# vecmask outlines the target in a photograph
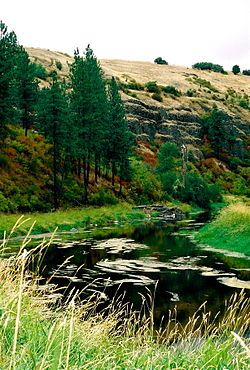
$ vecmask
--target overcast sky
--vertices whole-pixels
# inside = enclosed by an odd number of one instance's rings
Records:
[[[205,61],[220,64],[227,70],[231,70],[233,65],[237,64],[243,69],[250,69],[250,0],[66,0],[5,0],[1,0],[0,13],[0,18],[8,27],[8,31],[14,30],[20,44],[26,46],[38,47],[65,52],[72,55],[77,46],[82,52],[89,43],[98,59],[120,59],[146,61],[151,61],[160,56],[165,59],[171,64],[189,66],[197,62]]]

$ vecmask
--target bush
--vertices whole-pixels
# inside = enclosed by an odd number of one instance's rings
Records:
[[[181,95],[180,91],[179,91],[173,86],[170,85],[162,88],[163,92],[177,96],[180,96]]]
[[[158,93],[153,93],[152,98],[152,99],[156,100],[160,102],[164,101],[163,100],[162,96]]]
[[[239,102],[239,106],[246,109],[249,109],[249,101],[246,99],[241,99]]]
[[[40,79],[45,80],[48,76],[48,75],[44,67],[39,63],[32,63],[33,72],[34,76]]]
[[[50,71],[48,76],[52,78],[52,79],[56,79],[58,75],[56,70],[52,70]]]
[[[208,80],[200,78],[197,78],[197,77],[193,79],[193,82],[196,84],[209,89],[210,90],[214,92],[218,92],[218,90],[213,86],[211,84]]]
[[[192,97],[196,94],[196,90],[194,89],[191,89],[187,90],[186,94],[188,97]]]
[[[223,67],[217,64],[214,64],[210,62],[200,62],[193,65],[192,68],[203,70],[210,70],[215,72],[219,72],[224,74],[225,72]]]
[[[233,75],[234,73],[235,75],[239,73],[240,73],[240,67],[238,65],[234,65],[232,68]]]
[[[142,84],[138,83],[135,81],[131,81],[124,86],[129,89],[136,90],[141,91],[139,90],[144,90],[144,86]]]
[[[243,70],[242,74],[243,72],[243,76],[244,75],[250,76],[250,70]]]
[[[160,93],[160,89],[156,82],[157,81],[149,81],[149,82],[145,84],[145,87],[148,92],[156,93]]]
[[[194,172],[192,172],[187,174],[185,187],[180,187],[178,190],[177,194],[177,198],[182,201],[189,203],[189,202],[194,203],[201,207],[206,209],[210,208],[210,200],[211,193],[209,190],[208,184],[205,181],[201,176]]]
[[[145,203],[149,203],[153,201],[161,200],[162,196],[161,188],[161,184],[157,176],[153,171],[149,165],[144,162],[138,160],[133,158],[131,163],[132,171],[133,175],[131,183],[131,190],[130,194],[133,201],[140,204]]]
[[[57,69],[61,71],[63,66],[62,67],[62,63],[59,61],[57,61],[55,62]]]
[[[110,205],[114,205],[120,202],[119,201],[111,192],[110,192],[106,190],[100,190],[89,197],[89,203],[92,205],[99,206]]]
[[[168,62],[160,57],[156,58],[156,60],[155,58],[154,63],[164,65],[168,65]]]

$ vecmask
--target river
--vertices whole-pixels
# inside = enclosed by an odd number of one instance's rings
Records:
[[[202,303],[206,302],[206,310],[214,314],[225,311],[224,303],[234,292],[246,288],[247,295],[250,287],[250,258],[238,255],[228,255],[223,251],[211,250],[194,242],[192,234],[201,225],[197,219],[195,224],[191,222],[188,226],[178,228],[170,224],[160,225],[150,222],[126,228],[120,227],[102,230],[102,234],[88,238],[72,241],[54,242],[46,254],[42,269],[45,277],[53,276],[52,282],[62,287],[67,287],[63,290],[66,297],[72,288],[77,289],[83,298],[92,294],[100,299],[101,307],[110,303],[114,298],[132,304],[134,309],[139,310],[145,297],[149,303],[149,295],[154,296],[154,318],[156,323],[160,323],[162,317],[168,315],[169,310],[177,309],[179,321],[184,322],[197,310]]]

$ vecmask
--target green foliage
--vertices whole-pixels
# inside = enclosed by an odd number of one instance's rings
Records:
[[[6,25],[0,20],[0,140],[5,138],[7,134],[7,123],[9,123],[16,118],[18,97],[17,96],[17,81],[16,68],[18,64],[18,57],[20,49],[14,32],[9,33]]]
[[[220,110],[215,107],[214,107],[212,112],[203,117],[203,122],[204,132],[207,133],[208,138],[210,141],[217,154],[219,154],[219,153],[222,149],[227,147],[228,140],[230,139],[227,128],[229,118],[227,114]]]
[[[43,89],[40,94],[38,109],[37,126],[52,145],[51,150],[52,157],[53,189],[53,201],[54,209],[57,209],[59,205],[59,195],[61,192],[58,176],[63,174],[63,163],[65,162],[66,152],[68,146],[70,129],[69,124],[69,113],[67,101],[64,90],[57,81],[53,80],[52,85],[48,88]]]
[[[168,65],[168,62],[165,60],[161,58],[163,57],[157,57],[154,61],[154,63],[164,65]]]
[[[173,94],[171,95],[179,96],[181,95],[180,91],[178,91],[174,86],[168,85],[170,86],[162,87],[162,91],[168,94]]]
[[[247,99],[241,99],[238,104],[239,104],[240,107],[247,109],[249,109],[249,100]]]
[[[208,62],[198,62],[193,65],[192,68],[203,70],[210,70],[215,72],[219,72],[224,74],[225,72],[222,66]]]
[[[233,75],[234,73],[235,75],[239,73],[240,73],[240,67],[238,65],[234,65],[232,68]]]
[[[160,148],[157,156],[159,164],[158,164],[157,168],[157,172],[159,173],[163,173],[170,170],[175,169],[173,168],[177,166],[175,165],[180,165],[180,150],[176,144],[174,143],[168,142],[163,144],[162,144]]]
[[[187,171],[185,175],[185,182],[183,176],[183,164],[180,158],[180,150],[175,143],[165,143],[160,148],[158,155],[158,161],[159,163],[156,170],[160,174],[163,190],[167,192],[168,195],[183,202],[194,203],[200,207],[205,208],[209,208],[211,202],[217,201],[221,201],[220,189],[216,184],[208,184],[206,180],[201,176],[192,164],[187,163]]]
[[[194,89],[188,89],[186,93],[186,94],[188,97],[192,97],[195,96],[196,92],[196,90]]]
[[[243,75],[250,76],[250,70],[243,70],[242,73]]]
[[[132,179],[130,187],[130,196],[136,204],[151,203],[152,201],[156,201],[162,199],[161,185],[159,180],[149,165],[133,158],[131,163],[132,171]]]
[[[33,72],[35,77],[43,80],[46,80],[47,76],[48,78],[48,73],[47,73],[45,68],[39,63],[34,63],[36,62],[32,63]]]
[[[55,65],[56,63],[56,68],[61,71],[63,67],[61,62],[57,60],[56,59]]]
[[[89,202],[91,205],[98,206],[110,205],[114,205],[119,203],[119,201],[110,191],[106,190],[103,189],[93,194],[89,197]]]
[[[143,85],[139,83],[134,80],[132,80],[126,84],[122,84],[127,88],[133,90],[137,90],[139,91],[144,90],[144,86]]]
[[[112,78],[111,82],[110,82],[108,91],[109,97],[108,101],[109,103],[109,130],[108,135],[109,139],[106,146],[106,159],[107,163],[111,163],[112,167],[112,182],[114,186],[114,179],[115,173],[119,175],[121,179],[125,179],[129,176],[130,170],[130,166],[129,157],[132,153],[133,141],[133,137],[132,133],[128,129],[128,125],[126,120],[124,107],[119,93],[117,84],[115,78]]]
[[[162,96],[158,93],[153,93],[152,95],[152,99],[153,99],[157,101],[162,102],[163,100]]]
[[[217,92],[219,91],[213,86],[212,85],[210,82],[205,79],[200,78],[196,77],[194,77],[192,81],[196,84],[200,86],[204,87],[210,90],[210,91]]]
[[[156,82],[157,81],[150,81],[146,83],[145,86],[145,87],[148,92],[155,93],[159,93],[160,91],[160,89]]]

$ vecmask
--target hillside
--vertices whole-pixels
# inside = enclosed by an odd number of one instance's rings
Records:
[[[221,199],[220,190],[237,195],[249,196],[250,130],[250,115],[249,102],[250,90],[250,76],[235,75],[231,72],[224,74],[181,67],[134,61],[104,60],[100,62],[106,80],[111,80],[109,84],[103,84],[103,75],[98,63],[94,57],[104,95],[97,94],[97,85],[93,81],[83,88],[82,97],[87,98],[82,117],[72,121],[72,109],[77,109],[81,103],[72,95],[64,94],[54,76],[56,72],[59,80],[68,80],[69,85],[61,85],[74,89],[69,77],[73,57],[62,53],[41,49],[27,48],[26,59],[30,64],[33,78],[28,87],[36,86],[34,90],[26,91],[27,83],[21,77],[24,72],[17,74],[16,81],[19,95],[12,97],[18,102],[11,118],[4,123],[0,157],[0,211],[7,212],[30,211],[56,209],[60,199],[60,206],[76,206],[87,203],[95,205],[114,204],[119,197],[131,203],[142,204],[176,199],[183,202],[194,203],[206,208],[213,202]],[[81,136],[79,122],[92,118],[92,109],[98,114],[99,125],[90,124],[88,133],[92,139],[88,141]],[[115,113],[117,118],[122,112],[122,121],[111,120],[112,115],[106,114],[109,120],[105,120],[102,110],[97,111],[104,101],[103,110],[109,112],[116,106],[110,95],[112,83],[120,111]],[[119,92],[123,101],[127,120],[125,122]],[[136,149],[130,132],[126,124],[136,137]],[[87,161],[80,151],[86,149],[88,153]],[[80,80],[84,73],[84,69],[79,72]],[[50,89],[43,90],[39,89],[50,85]],[[54,99],[59,102],[55,110]],[[25,104],[31,102],[28,111]],[[90,105],[90,114],[86,111]],[[99,96],[100,102],[94,99]]]
[[[230,135],[239,139],[232,152],[238,155],[242,148],[240,141],[242,136],[249,135],[250,110],[240,106],[242,101],[249,101],[250,91],[250,76],[241,75],[234,75],[231,71],[226,75],[220,73],[168,65],[159,65],[147,62],[116,60],[100,60],[101,66],[107,78],[115,76],[121,84],[123,90],[122,95],[127,113],[127,117],[131,130],[136,133],[139,140],[149,142],[153,140],[181,142],[188,144],[201,145],[201,126],[200,117],[211,110],[214,104],[228,114],[231,118],[230,129]],[[73,57],[59,52],[33,48],[27,48],[31,60],[44,66],[47,71],[55,70],[63,78],[67,77],[69,70],[69,64],[73,62]],[[159,87],[174,86],[181,96],[161,92],[161,103],[152,98],[152,93],[141,89],[150,81],[155,81]],[[56,68],[56,62],[60,62],[62,66],[61,71]]]

